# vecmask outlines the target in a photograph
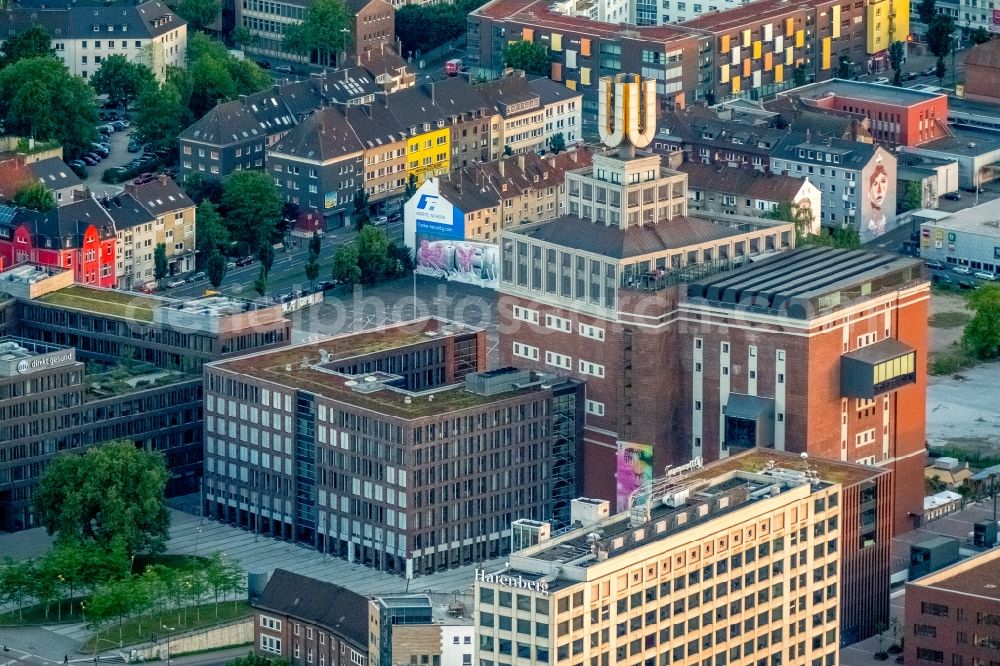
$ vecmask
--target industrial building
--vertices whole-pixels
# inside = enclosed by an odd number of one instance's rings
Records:
[[[920,224],[920,255],[924,260],[938,262],[953,268],[964,267],[971,271],[989,274],[1000,273],[1000,202],[991,201],[944,216],[939,219],[928,219]]]
[[[366,566],[411,577],[498,557],[509,548],[509,523],[520,518],[569,522],[569,501],[579,493],[582,434],[583,382],[507,367],[486,372],[485,332],[438,319],[423,319],[206,365],[204,514],[262,534],[289,539]]]

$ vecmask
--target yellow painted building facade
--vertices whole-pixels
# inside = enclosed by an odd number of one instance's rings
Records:
[[[910,30],[909,21],[909,2],[905,0],[869,0],[866,6],[866,52],[870,55],[885,51],[893,41],[906,41]]]
[[[407,179],[412,173],[416,178],[417,186],[421,185],[428,176],[440,175],[446,173],[450,170],[451,139],[451,129],[443,124],[439,127],[435,127],[408,139],[406,151],[407,157],[407,166],[406,171]]]

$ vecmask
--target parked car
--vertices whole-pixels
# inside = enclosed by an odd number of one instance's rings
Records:
[[[925,266],[930,269],[941,270],[946,267],[941,263],[936,261],[925,261]]]
[[[919,78],[920,75],[916,72],[908,72],[905,76],[905,80],[909,81],[912,80]]]
[[[186,283],[184,279],[177,278],[169,281],[165,284],[169,288],[173,288],[185,285]]]
[[[258,66],[263,69],[267,70],[271,69],[271,65],[270,63],[266,61],[258,60],[259,61],[255,61]]]
[[[114,184],[119,183],[128,178],[128,170],[124,167],[113,167],[105,171],[103,178],[105,181]]]
[[[110,154],[109,150],[100,144],[92,143],[91,146],[91,151],[99,155],[103,158],[107,158]]]
[[[398,221],[402,219],[402,211],[396,211],[388,215],[388,222],[393,223]]]
[[[273,70],[278,73],[293,74],[293,68],[288,65],[280,65],[274,67]]]
[[[186,280],[187,283],[193,283],[207,278],[207,274],[203,271],[199,271],[187,277]]]
[[[998,279],[997,275],[991,272],[982,271],[978,271],[973,274],[977,278],[986,281],[997,281]]]
[[[117,131],[123,131],[130,127],[130,122],[126,120],[117,120],[111,123],[112,127]]]
[[[81,157],[81,161],[87,166],[94,166],[98,164],[99,160],[95,159],[88,154]]]
[[[115,130],[113,126],[109,124],[102,124],[95,128],[101,133],[111,135]]]
[[[936,73],[936,68],[935,66],[931,66],[921,71],[921,75],[924,76],[928,76],[935,75]]]
[[[235,269],[237,266],[236,262],[232,261],[230,261],[226,263],[226,270],[229,271]]]
[[[157,178],[156,174],[152,173],[144,173],[134,179],[133,183],[136,185],[143,185],[153,181]]]
[[[952,272],[963,275],[967,275],[971,274],[971,269],[967,266],[956,266],[952,268]]]
[[[972,290],[977,288],[978,286],[974,281],[965,279],[963,279],[958,281],[958,285],[960,289]]]
[[[151,282],[140,285],[136,289],[136,291],[146,294],[152,294],[155,290],[156,285],[155,282]]]
[[[94,160],[95,160],[95,164],[101,162],[103,158],[98,154],[92,151],[91,151],[87,153],[86,152],[85,157],[89,157]]]
[[[958,192],[951,192],[943,195],[943,198],[949,200],[953,201],[957,201],[961,200],[961,194]]]
[[[81,160],[74,160],[68,164],[71,169],[78,177],[82,179],[87,179],[88,175],[87,165]]]
[[[937,283],[943,285],[949,285],[953,283],[953,280],[948,275],[942,274],[934,274],[932,277],[932,282]]]
[[[254,256],[246,256],[236,260],[235,264],[239,267],[244,267],[250,265],[254,262]]]
[[[112,121],[117,120],[119,116],[117,111],[111,110],[100,110],[98,114],[99,120],[104,121]]]
[[[140,152],[142,147],[138,142],[133,139],[129,143],[126,150],[130,153],[136,153]]]
[[[890,79],[889,79],[885,77],[880,77],[874,80],[874,84],[886,85],[890,83]]]
[[[372,219],[372,224],[376,227],[386,226],[388,222],[387,216],[383,215],[379,215]]]

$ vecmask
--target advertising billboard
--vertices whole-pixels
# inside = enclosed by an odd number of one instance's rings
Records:
[[[438,195],[427,192],[418,193],[414,213],[417,233],[425,233],[440,237],[456,239],[463,239],[465,230],[464,225],[464,214],[449,202]]]
[[[495,244],[458,240],[433,240],[421,239],[416,251],[416,273],[467,283],[488,288],[497,288],[499,248]]]
[[[616,464],[617,512],[627,510],[630,496],[645,484],[651,482],[653,477],[653,447],[649,445],[618,441],[617,445]]]

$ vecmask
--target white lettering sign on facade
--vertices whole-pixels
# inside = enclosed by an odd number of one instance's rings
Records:
[[[549,586],[547,582],[539,580],[529,580],[524,578],[520,575],[514,576],[496,573],[491,574],[481,569],[476,569],[475,576],[475,581],[480,582],[490,583],[523,590],[536,592],[546,596],[549,594]]]
[[[60,365],[64,363],[73,361],[74,353],[70,351],[65,353],[57,355],[47,356],[31,359],[24,359],[18,362],[16,371],[20,374],[27,374],[45,368]]]

